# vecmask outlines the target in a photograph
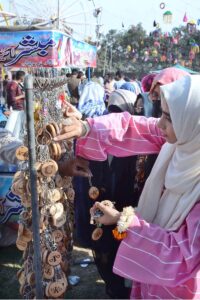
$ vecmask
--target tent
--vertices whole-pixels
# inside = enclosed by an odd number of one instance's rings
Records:
[[[199,72],[194,71],[179,64],[176,64],[173,66],[179,69],[183,70],[191,74],[199,74]]]
[[[199,74],[199,72],[194,71],[179,64],[176,64],[170,67],[174,67],[185,71],[191,74]],[[152,70],[151,73],[158,73],[162,70],[161,69],[159,70]]]

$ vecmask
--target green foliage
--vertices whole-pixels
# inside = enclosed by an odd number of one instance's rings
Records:
[[[196,30],[192,33],[188,31],[188,28],[184,26],[174,28],[170,33],[163,33],[160,29],[156,29],[148,35],[140,23],[139,25],[132,26],[127,30],[123,30],[119,31],[115,30],[111,30],[102,38],[101,47],[98,52],[97,67],[97,71],[105,73],[110,72],[115,72],[118,68],[129,74],[133,73],[140,77],[154,70],[159,70],[178,63],[186,67],[191,68],[196,71],[200,71],[200,56],[198,47],[200,44],[200,31]]]

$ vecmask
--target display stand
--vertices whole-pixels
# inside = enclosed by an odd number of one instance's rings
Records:
[[[58,134],[62,126],[63,119],[67,122],[66,116],[63,112],[63,105],[60,100],[60,91],[64,91],[64,86],[67,82],[67,77],[55,77],[54,68],[71,67],[96,67],[96,47],[77,41],[58,31],[41,30],[0,32],[1,47],[0,62],[5,67],[12,67],[25,68],[35,76],[27,75],[24,83],[26,98],[26,119],[27,131],[24,138],[24,146],[17,149],[16,156],[19,160],[20,170],[14,176],[12,188],[12,192],[20,196],[24,210],[21,214],[16,245],[23,253],[24,264],[17,275],[20,285],[20,293],[22,297],[28,299],[63,298],[68,285],[67,277],[69,273],[71,252],[72,252],[73,215],[74,211],[73,204],[75,194],[72,185],[72,178],[59,176],[57,161],[63,158],[63,150],[65,150],[65,160],[73,156],[73,140],[61,143],[54,143],[53,137]]]

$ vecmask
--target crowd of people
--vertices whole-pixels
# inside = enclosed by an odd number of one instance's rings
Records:
[[[128,78],[120,70],[114,75],[108,74],[103,78],[94,76],[91,69],[87,69],[85,73],[75,70],[69,75],[66,92],[71,103],[65,103],[71,120],[70,125],[66,125],[54,141],[59,141],[75,138],[75,158],[71,161],[66,161],[59,166],[61,175],[66,176],[73,175],[76,194],[75,201],[75,232],[78,243],[83,247],[88,247],[93,250],[94,258],[99,273],[105,282],[107,294],[113,299],[178,299],[199,299],[200,291],[199,271],[200,267],[200,223],[199,219],[200,181],[200,119],[199,115],[200,107],[199,75],[191,75],[184,71],[172,67],[162,70],[157,74],[148,74],[139,81],[133,75]],[[7,83],[6,93],[8,105],[17,110],[23,109],[24,94],[22,87],[18,88],[24,74],[19,73],[13,81]],[[2,128],[0,134],[10,138],[3,138],[0,143],[0,157],[7,162],[20,142]],[[103,228],[103,233],[100,239],[94,241],[91,237],[95,225],[90,223],[91,217],[95,223]],[[91,183],[101,192],[94,203],[89,197],[88,193]],[[114,203],[114,207],[106,206],[100,202],[107,199]],[[16,94],[8,89],[13,91],[17,84]],[[103,213],[96,216],[97,210]]]

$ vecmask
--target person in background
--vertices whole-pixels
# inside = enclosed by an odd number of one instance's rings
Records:
[[[71,103],[76,106],[78,105],[79,97],[79,93],[78,88],[81,80],[78,77],[77,79],[78,71],[75,69],[73,69],[70,77],[69,77],[67,85],[68,85],[68,89],[70,97],[70,103]]]
[[[25,95],[22,88],[21,84],[22,84],[24,80],[25,72],[20,70],[16,72],[16,79],[14,79],[7,84],[7,102],[8,108],[12,107],[14,111],[15,110],[24,110],[24,105]]]
[[[106,108],[104,100],[105,94],[104,88],[98,83],[92,80],[93,76],[93,70],[88,68],[86,71],[86,78],[87,78],[83,83],[80,88],[80,92],[81,94],[78,105],[78,110],[82,113],[83,117],[84,118],[89,117],[93,117],[102,115],[106,112]]]
[[[116,89],[116,90],[121,88],[122,84],[126,83],[125,82],[124,77],[124,73],[122,71],[118,70],[115,75],[115,79],[116,81],[114,85],[114,89]]]
[[[104,81],[105,98],[106,105],[108,103],[108,99],[111,93],[115,90],[114,85],[115,84],[114,75],[110,73],[106,74]]]
[[[175,81],[179,79],[184,76],[189,75],[189,73],[183,70],[178,69],[174,67],[170,67],[162,70],[154,77],[153,82],[151,86],[151,88],[149,92],[149,96],[153,103],[153,111],[152,115],[155,117],[160,117],[161,113],[161,109],[160,92],[160,88],[161,86]]]
[[[7,75],[5,75],[3,82],[3,96],[5,100],[6,103],[7,95],[7,85],[9,81],[9,76]]]

